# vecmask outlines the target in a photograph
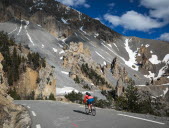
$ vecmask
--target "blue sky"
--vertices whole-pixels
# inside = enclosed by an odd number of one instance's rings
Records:
[[[109,27],[121,34],[128,36],[135,36],[143,38],[153,39],[157,39],[169,41],[169,0],[57,0],[62,3],[72,7],[73,8],[79,11],[99,20],[104,24]]]

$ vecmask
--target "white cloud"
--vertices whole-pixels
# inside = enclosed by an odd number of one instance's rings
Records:
[[[169,5],[169,0],[141,0],[140,4],[141,2],[141,6],[142,5],[148,8],[157,9],[163,7],[168,7]]]
[[[169,7],[165,8],[166,9],[162,8],[157,9],[153,10],[150,10],[150,15],[153,17],[157,18],[161,18],[165,20],[167,21],[165,22],[169,22]]]
[[[160,40],[169,41],[169,33],[163,33],[159,38]]]
[[[134,11],[129,11],[127,12],[121,16],[117,16],[109,14],[105,14],[104,17],[105,21],[106,20],[115,26],[121,25],[122,26],[126,29],[133,30],[143,31],[147,31],[153,28],[158,28],[163,26],[165,24],[162,22],[158,22],[157,20],[153,19],[148,16],[138,13]]]
[[[151,10],[149,12],[151,17],[160,18],[165,19],[163,20],[167,20],[168,23],[169,21],[169,0],[141,0],[140,3],[141,5]]]
[[[71,6],[76,6],[74,7],[79,6],[83,6],[87,8],[91,7],[90,6],[90,5],[86,3],[86,0],[56,0],[66,5]]]

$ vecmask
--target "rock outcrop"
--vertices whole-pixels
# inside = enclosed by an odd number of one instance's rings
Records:
[[[143,46],[142,45],[138,51],[137,56],[137,61],[139,66],[140,64],[139,68],[140,66],[139,70],[144,74],[148,74],[148,71],[155,72],[155,67],[149,60],[150,57],[151,59],[151,54],[149,49],[147,47]]]
[[[69,74],[71,78],[75,80],[75,82],[81,83],[84,86],[86,86],[86,88],[93,88],[93,89],[97,86],[101,87],[107,86],[108,88],[112,86],[112,85],[109,84],[102,70],[102,66],[96,63],[92,60],[90,52],[88,48],[84,48],[83,45],[83,43],[75,43],[71,42],[70,45],[69,49],[65,50],[65,54],[63,58],[63,66],[70,69],[70,73]],[[92,87],[94,83],[95,87]],[[90,87],[87,87],[88,86]]]

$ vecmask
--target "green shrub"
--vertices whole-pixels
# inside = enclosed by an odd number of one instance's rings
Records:
[[[100,76],[102,75],[97,74],[97,72],[91,67],[89,67],[87,63],[86,64],[82,64],[81,66],[81,70],[86,76],[87,77],[90,79],[91,79],[91,80],[95,85],[104,86],[102,85],[107,85],[107,87],[111,87],[110,86],[107,82],[103,77]]]
[[[77,75],[76,78],[74,78],[75,83],[79,84],[80,82],[79,77]]]
[[[54,94],[51,93],[49,97],[49,100],[56,100]]]
[[[133,80],[129,81],[129,84],[125,90],[124,96],[119,96],[121,97],[116,98],[115,105],[117,109],[121,109],[133,112],[138,112],[140,111],[139,102],[140,96],[138,92],[138,89],[134,86],[134,82],[132,81]]]
[[[8,94],[15,100],[21,100],[21,98],[17,93],[15,88],[12,90],[11,88],[8,92]]]
[[[83,103],[83,97],[82,93],[78,92],[80,93],[76,93],[75,91],[72,91],[72,92],[65,95],[65,98],[71,101],[71,102],[75,102],[81,104]]]
[[[83,85],[83,88],[86,89],[91,90],[91,89],[88,84],[87,85]]]
[[[129,84],[131,85],[128,85],[125,91],[125,94],[127,102],[127,109],[130,111],[135,112],[139,111],[139,102],[138,104],[139,100],[140,95],[139,95],[137,87],[136,88],[133,84]]]
[[[125,97],[124,96],[120,96],[116,98],[115,105],[115,109],[120,110],[126,110],[127,108],[127,101]]]
[[[94,103],[96,107],[105,108],[110,108],[111,104],[112,103],[106,100],[101,99],[99,100],[95,99]]]

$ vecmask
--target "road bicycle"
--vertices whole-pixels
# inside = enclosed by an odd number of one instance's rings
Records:
[[[96,109],[94,103],[92,103],[91,106],[91,112],[89,112],[89,109],[87,104],[85,104],[85,110],[86,114],[90,114],[94,116],[96,115]]]

